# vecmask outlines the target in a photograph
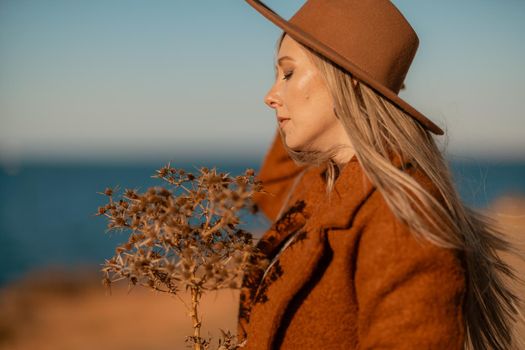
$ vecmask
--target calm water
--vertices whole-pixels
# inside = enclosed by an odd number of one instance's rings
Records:
[[[0,169],[0,286],[21,276],[27,271],[39,266],[58,265],[72,268],[81,264],[96,267],[112,256],[116,245],[125,240],[124,234],[106,233],[106,218],[93,216],[99,206],[106,204],[106,197],[96,193],[108,187],[137,188],[141,191],[150,186],[163,184],[162,180],[150,178],[164,163],[127,165],[87,164],[82,165],[64,164],[32,164],[21,165],[16,171]],[[525,163],[502,163],[471,161],[451,163],[456,183],[462,197],[467,204],[477,208],[485,207],[498,197],[507,194],[525,194]],[[247,166],[258,170],[258,162],[243,161],[234,163],[216,160],[212,163],[195,161],[190,164],[171,164],[196,173],[194,166],[216,166],[219,171],[229,172],[233,175],[241,174]],[[264,229],[269,223],[263,218],[245,217],[247,229]]]

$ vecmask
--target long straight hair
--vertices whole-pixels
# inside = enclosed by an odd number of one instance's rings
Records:
[[[509,282],[525,283],[507,263],[498,255],[498,251],[514,254],[525,261],[525,253],[517,247],[523,243],[506,236],[494,218],[470,208],[463,204],[452,182],[452,175],[432,135],[414,119],[370,87],[327,58],[299,43],[319,70],[333,97],[335,112],[347,133],[363,171],[381,194],[396,217],[407,224],[416,238],[423,238],[436,245],[461,252],[465,260],[467,291],[463,310],[466,329],[464,349],[483,350],[506,350],[514,347],[525,348],[523,340],[513,333],[513,327],[517,321],[525,321],[520,311],[523,301],[511,289]],[[290,156],[299,165],[327,165],[327,193],[331,191],[339,170],[339,166],[332,158],[343,145],[335,145],[327,152],[301,151],[293,150],[286,146],[284,135],[281,131],[282,141]],[[442,203],[427,191],[410,175],[395,167],[390,160],[391,151],[423,171],[433,183],[442,199]],[[286,32],[283,32],[277,41],[276,52],[278,52]]]

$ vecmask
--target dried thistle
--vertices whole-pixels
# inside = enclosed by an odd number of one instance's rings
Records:
[[[129,235],[128,242],[115,248],[115,255],[105,262],[102,269],[104,274],[103,283],[109,290],[113,282],[127,278],[130,286],[141,285],[156,291],[177,295],[180,290],[191,291],[191,307],[187,306],[195,334],[185,339],[196,349],[210,349],[210,341],[200,337],[201,319],[198,313],[198,306],[203,292],[225,288],[240,288],[243,272],[255,269],[264,269],[268,263],[262,252],[255,248],[252,234],[237,227],[240,222],[238,214],[243,210],[256,213],[251,198],[254,193],[262,191],[262,184],[255,179],[254,169],[247,169],[244,175],[232,177],[227,173],[217,173],[216,169],[200,168],[198,176],[179,169],[172,168],[169,163],[151,176],[164,180],[167,187],[152,187],[141,193],[127,188],[120,199],[113,199],[117,189],[107,188],[102,194],[110,201],[104,206],[98,208],[96,215],[104,215],[108,220],[108,231],[115,230],[127,231]],[[222,335],[219,341],[219,349],[238,349],[242,346],[230,332],[225,332],[221,329]]]

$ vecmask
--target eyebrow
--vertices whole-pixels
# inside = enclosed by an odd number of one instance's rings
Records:
[[[286,59],[294,61],[294,59],[292,57],[288,56],[283,56],[279,58],[277,62],[280,64],[281,62],[282,61]]]

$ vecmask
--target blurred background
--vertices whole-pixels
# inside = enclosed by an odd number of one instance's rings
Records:
[[[190,170],[206,165],[239,175],[247,166],[258,170],[277,128],[274,113],[262,101],[273,82],[274,45],[281,31],[243,1],[81,0],[1,0],[0,9],[0,349],[177,349],[191,329],[178,300],[138,289],[128,293],[124,282],[111,296],[104,291],[99,270],[105,259],[112,257],[116,245],[126,239],[122,235],[105,233],[107,221],[93,215],[107,199],[98,193],[109,187],[144,189],[161,183],[150,176],[167,163]],[[521,104],[525,90],[525,45],[525,2],[518,0],[413,1],[393,0],[417,32],[421,42],[400,96],[441,126],[447,134],[437,138],[451,166],[458,189],[467,205],[495,216],[511,235],[523,237],[525,222],[525,120]],[[223,291],[205,300],[211,311],[206,313],[205,330],[217,337],[217,327],[235,329],[237,291]],[[264,2],[287,19],[305,2],[269,0]],[[259,234],[270,224],[259,216],[246,223],[251,230]]]

